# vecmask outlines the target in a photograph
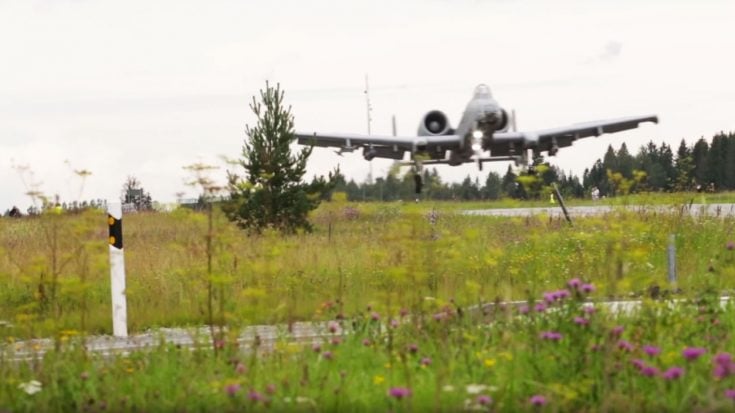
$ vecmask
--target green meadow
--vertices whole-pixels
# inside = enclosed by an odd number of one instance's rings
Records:
[[[634,210],[620,208],[596,217],[574,217],[574,225],[547,215],[513,218],[462,215],[462,209],[507,207],[503,204],[326,202],[311,216],[316,231],[286,237],[274,232],[248,237],[215,209],[210,221],[207,213],[181,208],[169,213],[129,214],[123,220],[127,277],[128,327],[132,333],[163,327],[227,326],[230,333],[215,340],[215,348],[188,349],[165,345],[124,356],[103,358],[82,349],[85,334],[111,334],[109,275],[106,214],[101,211],[0,220],[0,333],[4,352],[0,364],[0,411],[239,411],[243,410],[350,411],[692,411],[727,411],[735,408],[735,364],[730,360],[735,320],[731,305],[720,306],[718,297],[735,289],[735,218],[716,216],[691,217],[681,208],[702,194],[649,196],[621,202],[645,206]],[[238,330],[249,325],[289,324],[298,321],[329,321],[325,338],[299,345],[284,338],[269,349],[241,348],[234,339]],[[35,337],[54,337],[58,349],[32,362],[11,360],[14,342]],[[599,300],[643,298],[642,309],[622,314],[610,313]],[[667,248],[672,234],[676,242],[678,279],[675,285],[667,281]],[[728,196],[707,195],[706,202],[727,202]],[[644,205],[672,204],[666,212]],[[498,303],[514,300],[528,304],[507,306]]]

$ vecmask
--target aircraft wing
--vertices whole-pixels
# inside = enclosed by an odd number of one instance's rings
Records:
[[[300,145],[310,145],[322,147],[332,147],[339,148],[341,152],[350,152],[359,148],[364,148],[364,154],[370,153],[371,157],[377,157],[393,159],[403,159],[405,152],[416,153],[435,153],[443,156],[447,150],[457,149],[463,144],[463,140],[457,135],[425,136],[388,136],[351,134],[307,133],[296,132],[295,135]]]
[[[588,137],[601,135],[605,133],[613,133],[636,128],[642,123],[647,122],[658,123],[658,118],[655,114],[647,116],[637,116],[606,120],[579,123],[568,126],[524,132],[499,132],[494,134],[490,149],[492,154],[502,155],[506,152],[508,147],[514,146],[537,149],[539,151],[549,151],[553,153],[556,149],[569,146],[576,140]]]

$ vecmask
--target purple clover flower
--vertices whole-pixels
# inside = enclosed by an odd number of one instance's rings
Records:
[[[322,353],[322,357],[327,360],[332,360],[333,358],[333,353],[330,351],[326,351]]]
[[[518,310],[519,313],[524,315],[529,313],[529,310],[530,312],[529,306],[524,304],[519,307]]]
[[[587,318],[576,316],[578,317],[574,317],[574,323],[581,326],[585,326],[589,324],[589,320]]]
[[[593,306],[589,305],[590,306],[584,306],[582,309],[584,313],[588,314],[592,314],[596,313],[597,309]]]
[[[626,340],[620,340],[617,345],[620,350],[628,352],[633,352],[634,348],[633,344],[632,344]]]
[[[240,388],[240,384],[236,383],[234,383],[226,385],[224,389],[226,394],[231,397],[233,397],[239,392]]]
[[[407,346],[408,353],[409,352],[413,354],[417,353],[419,348],[418,349],[418,345],[414,343],[412,343]]]
[[[726,389],[724,392],[725,397],[735,401],[735,389]]]
[[[640,371],[641,370],[646,366],[646,362],[641,359],[633,359],[631,362],[631,363],[634,367]]]
[[[374,321],[379,321],[380,319],[380,314],[376,312],[372,312],[370,316],[371,320]]]
[[[423,366],[427,366],[431,365],[432,361],[432,359],[428,357],[423,357],[420,361],[420,365]]]
[[[689,348],[685,348],[682,352],[682,356],[689,361],[693,361],[697,359],[705,353],[706,353],[706,349],[699,347],[687,347]]]
[[[716,354],[714,358],[713,357],[713,362],[717,364],[722,364],[727,365],[731,363],[732,363],[732,357],[729,353],[723,352],[719,352],[721,353]]]
[[[674,380],[678,379],[683,375],[685,371],[682,367],[674,366],[665,371],[662,376],[665,380]]]
[[[533,395],[529,400],[530,404],[536,406],[541,406],[546,405],[548,401],[547,400],[545,396],[541,395]]]
[[[578,290],[581,285],[582,285],[582,281],[578,278],[572,278],[567,282],[567,286],[571,289],[576,290]]]
[[[367,347],[371,346],[372,344],[371,340],[367,338],[365,338],[364,340],[363,338],[362,344]]]
[[[729,240],[726,245],[727,250],[731,251],[735,250],[735,241]]]
[[[405,398],[410,397],[412,393],[410,389],[409,388],[401,387],[393,387],[389,389],[388,394],[389,396],[399,400]]]
[[[248,394],[248,399],[251,401],[256,402],[264,400],[264,398],[261,394],[254,390],[251,390]]]
[[[585,283],[587,284],[583,284],[580,288],[583,293],[588,294],[595,291],[596,288],[595,288],[593,284],[589,283]]]
[[[659,369],[653,366],[647,365],[640,369],[641,374],[647,377],[653,377],[659,374]]]
[[[644,347],[643,345],[643,350],[647,355],[651,357],[655,357],[659,355],[661,353],[661,349],[659,347],[651,345],[645,345]]]
[[[492,403],[492,399],[490,396],[486,395],[478,395],[476,399],[477,404],[484,406],[490,405]]]
[[[622,326],[616,326],[612,328],[610,334],[615,337],[619,337],[623,333],[624,329],[624,327]]]
[[[535,304],[534,309],[535,311],[540,313],[544,312],[547,308],[546,304],[543,302],[539,302]]]
[[[546,331],[541,333],[540,338],[551,341],[557,341],[561,340],[563,336],[561,333],[552,331]]]

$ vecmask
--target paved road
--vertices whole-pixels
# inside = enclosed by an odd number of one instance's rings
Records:
[[[569,207],[568,211],[571,217],[591,215],[598,215],[608,213],[623,208],[634,211],[659,212],[680,212],[683,208],[683,212],[697,216],[735,216],[735,204],[692,204],[691,206],[671,205],[643,206],[639,205],[619,206],[600,205],[596,206],[581,206]],[[527,216],[541,214],[547,214],[553,217],[561,216],[564,214],[559,206],[552,207],[488,209],[463,211],[465,214],[472,215],[495,216]]]
[[[155,331],[130,335],[129,337],[100,336],[87,336],[83,342],[87,350],[104,356],[125,355],[137,350],[156,347],[163,342],[184,347],[192,347],[211,348],[210,330],[206,327],[199,328],[163,328]],[[329,331],[330,325],[337,326],[336,322],[294,323],[289,333],[287,325],[251,326],[243,329],[238,339],[239,347],[245,351],[252,351],[258,342],[257,349],[261,351],[269,351],[280,340],[301,345],[308,345],[342,333],[339,329],[333,333]],[[16,342],[0,348],[0,358],[17,362],[28,361],[40,358],[54,347],[54,342],[50,339],[36,339]],[[638,309],[641,305],[641,300],[623,300],[625,301],[588,302],[585,306],[600,306],[613,313],[628,314]],[[510,301],[500,305],[520,308],[527,305],[527,301]],[[724,306],[730,302],[730,297],[724,296],[719,303]],[[467,309],[469,313],[477,314],[480,307],[474,306]],[[674,299],[666,302],[674,306],[683,300]],[[484,305],[484,309],[491,309],[496,303]]]

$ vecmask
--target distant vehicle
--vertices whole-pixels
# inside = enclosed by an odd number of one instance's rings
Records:
[[[297,132],[298,144],[339,148],[338,153],[351,152],[361,147],[364,159],[385,158],[402,161],[406,152],[410,153],[412,159],[404,164],[415,166],[419,172],[422,165],[437,164],[448,164],[454,166],[470,162],[476,162],[481,171],[484,162],[499,161],[515,161],[516,165],[528,165],[530,150],[535,158],[544,152],[553,157],[560,148],[570,146],[578,139],[637,128],[643,122],[659,123],[656,115],[628,117],[574,124],[569,126],[523,132],[515,131],[515,117],[499,106],[487,85],[481,83],[476,88],[456,129],[452,128],[446,115],[435,109],[427,113],[420,122],[417,136],[383,136],[339,133]]]

